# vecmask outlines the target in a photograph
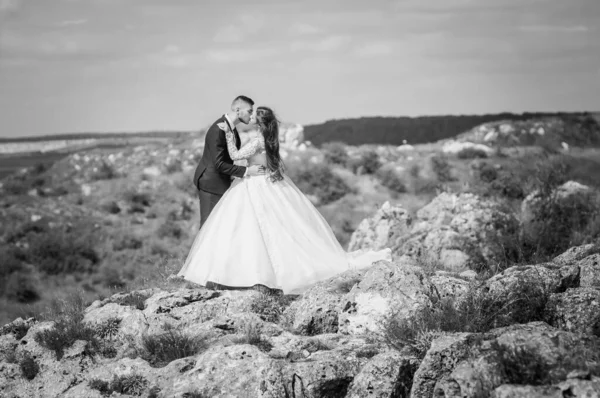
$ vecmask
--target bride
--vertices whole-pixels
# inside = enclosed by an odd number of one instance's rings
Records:
[[[225,131],[228,151],[233,160],[247,160],[248,165],[262,165],[266,170],[266,174],[235,179],[231,186],[219,201],[198,233],[182,268],[178,274],[185,279],[205,286],[210,282],[231,287],[251,287],[255,285],[264,285],[272,289],[280,289],[285,294],[299,294],[315,283],[350,269],[365,267],[379,260],[391,260],[391,250],[345,252],[336,238],[331,228],[319,212],[283,171],[283,165],[279,152],[279,125],[274,113],[269,107],[258,107],[254,121],[260,132],[237,151],[233,133],[225,122],[218,126]]]

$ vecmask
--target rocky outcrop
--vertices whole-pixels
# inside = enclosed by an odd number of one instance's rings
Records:
[[[513,213],[492,200],[484,199],[472,194],[454,194],[442,193],[427,205],[419,210],[413,219],[406,210],[386,204],[371,218],[363,220],[352,236],[349,249],[379,249],[385,247],[390,247],[396,259],[404,254],[422,262],[440,266],[449,270],[460,272],[470,268],[485,269],[487,263],[503,258],[503,247],[501,243],[503,236],[514,234],[518,227],[518,222]]]
[[[521,204],[521,218],[523,223],[527,223],[535,220],[543,201],[551,200],[558,204],[566,203],[566,200],[573,197],[587,195],[593,192],[591,188],[575,181],[568,181],[553,190],[549,197],[545,194],[538,190],[531,193],[526,197]]]
[[[600,336],[600,288],[584,287],[569,289],[563,293],[556,293],[551,295],[545,308],[547,322],[557,328],[572,332]]]
[[[445,376],[438,377],[432,390],[423,391],[413,388],[411,397],[423,397],[428,396],[460,398],[496,395],[495,389],[500,388],[499,393],[504,394],[510,388],[501,386],[513,384],[538,384],[545,385],[547,389],[552,389],[551,385],[557,385],[565,381],[571,372],[583,370],[592,363],[599,364],[595,353],[600,347],[600,339],[553,329],[543,323],[533,323],[522,325],[516,325],[492,331],[466,343],[467,347],[459,345],[449,355],[454,361],[444,361],[450,364]],[[422,363],[440,366],[431,362],[428,357],[435,352],[433,348],[439,346],[436,341]],[[415,383],[419,380],[416,373]],[[420,370],[425,368],[422,364]]]
[[[513,267],[485,281],[473,281],[473,275],[439,272],[428,274],[406,255],[393,262],[380,261],[367,268],[349,271],[319,283],[299,297],[271,296],[252,290],[210,290],[203,288],[179,288],[169,291],[156,288],[120,294],[96,301],[83,312],[81,321],[69,316],[55,322],[18,319],[0,329],[0,396],[70,397],[135,396],[180,397],[192,394],[219,397],[241,396],[271,398],[290,396],[311,398],[324,397],[513,397],[561,394],[578,397],[597,391],[600,369],[599,307],[600,295],[596,286],[579,287],[582,268],[593,274],[598,253],[580,259],[584,247],[556,257],[561,261],[537,265]],[[517,324],[476,333],[429,330],[424,323],[420,332],[434,331],[417,358],[409,353],[417,350],[390,344],[387,320],[392,319],[405,326],[445,298],[454,303],[475,292],[503,308],[526,285],[528,301],[538,299],[531,292],[538,288],[547,290],[548,300],[534,303],[548,321]],[[61,329],[81,337],[71,341],[55,334],[46,344],[39,337],[66,322],[76,329]],[[155,351],[160,347],[187,352],[162,358]],[[490,316],[474,312],[472,316]]]
[[[402,240],[409,233],[413,221],[408,211],[398,206],[392,206],[389,202],[385,202],[377,212],[371,217],[363,220],[352,235],[349,245],[349,251],[359,250],[363,249],[376,250],[387,248],[396,248],[402,244]]]

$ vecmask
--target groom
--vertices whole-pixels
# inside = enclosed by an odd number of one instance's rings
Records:
[[[248,97],[241,95],[234,99],[231,105],[231,110],[213,123],[206,133],[203,155],[196,169],[194,177],[194,184],[198,191],[201,218],[200,227],[204,224],[210,213],[225,192],[231,186],[232,177],[244,177],[264,174],[264,170],[258,164],[248,167],[238,166],[234,164],[228,152],[225,132],[219,128],[216,124],[226,122],[235,135],[236,148],[240,148],[241,143],[239,135],[235,126],[240,123],[248,124],[252,117],[254,102]]]

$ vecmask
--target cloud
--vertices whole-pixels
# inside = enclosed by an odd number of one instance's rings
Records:
[[[218,29],[213,39],[213,41],[220,43],[237,43],[245,41],[250,36],[260,31],[264,24],[264,19],[262,16],[252,15],[245,15],[237,18],[235,23],[224,26]]]
[[[345,35],[332,35],[316,40],[301,40],[295,41],[290,44],[290,50],[295,52],[296,51],[307,51],[328,52],[337,50],[343,47],[347,43],[349,42],[350,38]]]
[[[21,4],[21,0],[0,0],[0,17],[4,14],[9,14],[17,10]]]
[[[296,23],[291,26],[289,30],[292,35],[298,36],[315,34],[320,32],[319,28],[313,25],[306,23]]]
[[[74,26],[83,25],[87,23],[88,21],[88,19],[77,19],[73,20],[66,20],[59,23],[59,26],[63,27]]]
[[[538,32],[545,33],[549,32],[572,33],[577,33],[586,32],[590,30],[587,26],[581,25],[569,26],[547,25],[526,25],[524,26],[519,26],[519,30],[529,32]]]
[[[372,43],[368,43],[364,45],[357,47],[354,52],[356,56],[363,57],[368,57],[381,56],[388,55],[393,53],[393,45],[388,42],[374,42]]]
[[[213,62],[220,63],[245,62],[256,60],[268,56],[275,54],[275,48],[261,49],[231,48],[233,49],[213,49],[209,50],[205,53],[208,60]]]

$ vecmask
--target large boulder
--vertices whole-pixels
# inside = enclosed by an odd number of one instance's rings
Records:
[[[372,358],[361,368],[359,372],[354,378],[347,394],[345,398],[361,398],[365,397],[380,398],[405,397],[409,395],[415,371],[416,371],[420,362],[417,358],[404,356],[396,351],[390,351],[376,355]]]
[[[588,287],[569,289],[563,293],[551,294],[545,309],[547,322],[555,327],[568,331],[592,335],[600,336],[600,289]]]
[[[409,236],[399,250],[399,252],[419,259],[423,261],[439,265],[453,271],[463,271],[469,268],[485,269],[486,264],[502,259],[504,255],[504,248],[502,244],[503,237],[513,235],[518,228],[518,222],[514,215],[506,208],[491,199],[485,199],[469,193],[459,194],[442,193],[431,202],[418,211]]]
[[[584,258],[577,263],[580,270],[580,283],[582,287],[595,287],[600,288],[600,254],[597,253]]]
[[[350,241],[348,249],[351,251],[364,249],[369,250],[380,250],[386,248],[397,249],[402,243],[402,239],[409,233],[412,223],[412,218],[408,211],[398,206],[392,206],[389,202],[385,202],[377,212],[372,217],[366,218],[360,223],[352,235]]]
[[[426,276],[422,268],[409,261],[395,263],[380,261],[368,269],[358,284],[354,286],[344,298],[339,318],[339,332],[350,334],[361,334],[371,332],[380,332],[383,324],[388,317],[393,317],[403,319],[409,318],[422,309],[431,305],[431,296],[438,296],[435,287]]]
[[[536,216],[544,202],[550,199],[558,204],[566,204],[568,199],[573,197],[587,195],[592,192],[591,188],[575,181],[568,181],[557,187],[551,192],[549,198],[546,194],[539,190],[535,190],[526,197],[521,204],[521,219],[523,223],[528,223],[536,220]]]
[[[600,364],[597,355],[600,344],[600,339],[554,329],[543,323],[532,323],[521,325],[515,325],[495,330],[480,336],[480,340],[470,347],[469,354],[452,364],[452,370],[447,376],[437,379],[431,396],[453,398],[490,396],[495,389],[506,384],[537,385],[553,385],[564,381],[573,372],[587,368],[597,369]]]

